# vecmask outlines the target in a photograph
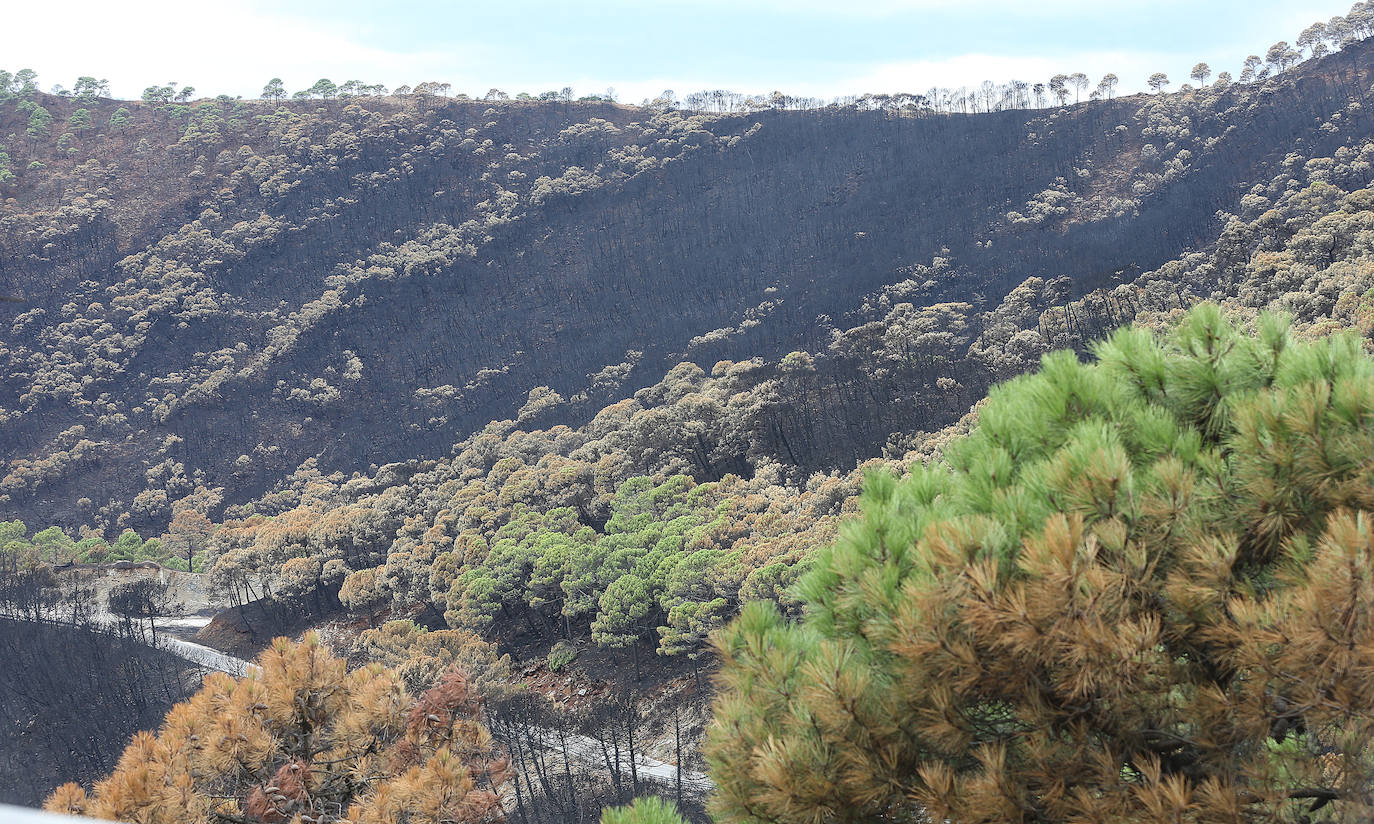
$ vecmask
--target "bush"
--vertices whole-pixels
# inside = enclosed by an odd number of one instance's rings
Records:
[[[1213,306],[1192,311],[1166,341],[1139,330],[1122,330],[1096,348],[1097,363],[1082,365],[1069,352],[1046,356],[1040,372],[994,389],[972,434],[947,450],[947,463],[914,470],[906,480],[876,474],[866,481],[862,513],[798,586],[807,608],[802,621],[790,624],[771,605],[753,604],[715,640],[723,660],[722,685],[706,750],[718,788],[713,810],[718,821],[815,822],[864,819],[955,821],[1259,821],[1370,820],[1374,777],[1374,611],[1374,366],[1353,336],[1299,342],[1276,317],[1262,317],[1253,336],[1231,327]]]
[[[684,824],[684,820],[673,803],[655,796],[646,796],[635,799],[630,805],[614,808],[607,808],[603,812],[600,824]]]
[[[547,660],[548,669],[552,672],[560,672],[575,660],[580,651],[575,646],[564,641],[560,641],[554,645],[549,654]]]

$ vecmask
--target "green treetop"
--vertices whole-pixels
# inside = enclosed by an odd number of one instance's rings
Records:
[[[724,667],[707,753],[718,789],[712,805],[720,822],[943,821],[1358,821],[1374,816],[1374,555],[1374,365],[1353,336],[1298,341],[1276,317],[1262,317],[1253,335],[1233,327],[1214,306],[1201,306],[1162,341],[1139,329],[1122,330],[1096,348],[1096,363],[1082,364],[1069,352],[1046,356],[1040,372],[994,388],[972,434],[946,451],[946,461],[900,479],[878,473],[865,486],[862,517],[849,524],[798,586],[807,610],[799,623],[787,622],[772,605],[753,603],[715,639]]]
[[[29,113],[29,118],[25,133],[32,141],[36,142],[50,135],[53,116],[45,107],[35,106]]]
[[[91,127],[92,123],[92,117],[90,111],[84,108],[77,108],[70,115],[67,122],[67,127],[76,132],[78,136],[83,135],[85,131]]]

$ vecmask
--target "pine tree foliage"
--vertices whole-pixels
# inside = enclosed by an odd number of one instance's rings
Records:
[[[395,671],[409,690],[418,691],[430,688],[455,666],[467,673],[482,695],[498,695],[506,688],[504,683],[510,674],[511,663],[509,655],[498,655],[496,649],[475,634],[461,630],[428,630],[409,620],[392,620],[375,629],[364,630],[355,640],[350,651],[350,656],[360,660],[379,663]]]
[[[1090,822],[1368,821],[1374,810],[1374,365],[1353,336],[1300,341],[1275,316],[1261,316],[1250,331],[1235,328],[1214,305],[1202,305],[1160,339],[1141,329],[1122,329],[1096,347],[1091,365],[1063,352],[1044,357],[1040,372],[996,387],[971,435],[947,449],[946,460],[902,479],[875,473],[865,485],[862,517],[850,523],[798,586],[807,608],[800,623],[788,623],[770,604],[752,604],[717,638],[723,687],[706,750],[718,787],[713,810],[721,822],[947,821]]]
[[[634,800],[631,804],[604,810],[601,819],[601,824],[685,824],[685,820],[673,803],[657,796],[643,796]]]
[[[312,632],[299,645],[281,637],[258,659],[259,671],[241,679],[213,673],[194,697],[172,708],[159,732],[136,734],[111,776],[97,783],[90,794],[77,784],[59,786],[45,805],[48,810],[144,824],[211,822],[218,824],[330,824],[395,824],[399,822],[493,822],[503,819],[498,792],[509,772],[482,720],[479,698],[464,673],[455,669],[417,699],[408,695],[399,675],[376,664],[348,672]]]

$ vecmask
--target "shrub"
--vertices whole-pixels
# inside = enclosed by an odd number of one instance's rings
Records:
[[[684,824],[684,820],[673,803],[655,796],[646,796],[635,799],[630,805],[603,810],[601,824]]]
[[[554,645],[549,654],[547,660],[548,669],[552,672],[560,672],[573,662],[580,651],[573,645],[562,640]]]

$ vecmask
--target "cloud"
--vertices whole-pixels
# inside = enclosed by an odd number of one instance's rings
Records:
[[[1167,14],[1171,8],[1188,8],[1192,4],[1183,0],[1053,0],[932,0],[693,0],[693,5],[740,11],[757,11],[852,18],[878,18],[917,13],[954,11],[971,18],[990,15],[1039,18],[1078,15],[1094,17],[1109,17],[1127,10],[1149,10],[1154,13]]]
[[[45,87],[57,83],[69,86],[77,76],[88,74],[108,78],[117,97],[137,97],[145,86],[175,80],[194,84],[203,93],[254,94],[270,77],[282,77],[289,88],[305,88],[324,75],[338,82],[352,78],[397,84],[437,78],[453,79],[459,63],[452,54],[387,50],[366,44],[364,29],[348,30],[318,19],[301,19],[245,4],[231,9],[217,4],[156,0],[125,4],[79,0],[64,6],[62,26],[53,26],[53,8],[39,3],[21,3],[6,11],[6,24],[11,32],[55,32],[51,39],[35,36],[9,38],[4,51],[5,69],[34,68]]]
[[[254,96],[269,78],[280,76],[291,90],[306,88],[322,77],[398,85],[438,79],[472,95],[495,85],[511,93],[573,86],[581,94],[616,87],[622,100],[637,101],[671,88],[682,94],[706,88],[727,88],[748,93],[784,92],[823,98],[867,92],[914,92],[1012,79],[1040,82],[1058,72],[1084,71],[1095,80],[1108,71],[1121,76],[1121,92],[1142,90],[1148,74],[1164,70],[1180,84],[1197,58],[1237,72],[1243,56],[1282,36],[1291,40],[1308,21],[1334,13],[1334,0],[1263,1],[1263,11],[1237,17],[1242,0],[1209,0],[1198,9],[1198,27],[1234,18],[1235,26],[1213,26],[1184,46],[1173,35],[1183,0],[980,0],[685,0],[657,5],[639,0],[593,0],[589,15],[541,15],[556,0],[506,0],[507,10],[475,24],[461,4],[435,11],[404,1],[394,11],[345,3],[334,13],[294,14],[292,1],[248,0],[213,4],[166,0],[113,3],[103,0],[72,0],[61,8],[62,26],[53,26],[53,7],[27,1],[6,10],[7,29],[27,36],[7,38],[3,69],[35,68],[45,88],[87,74],[108,78],[117,97],[137,97],[146,85],[176,80],[196,86],[200,93]],[[727,36],[667,54],[647,53],[633,46],[654,40],[669,9],[716,22]],[[781,42],[752,41],[728,24],[746,14],[805,19]],[[1114,38],[1125,47],[1111,51],[1102,36],[1102,19],[1124,20],[1133,15],[1163,23]],[[585,48],[591,27],[609,39],[610,47]],[[910,44],[902,39],[864,37],[881,27],[888,33],[911,31]],[[493,25],[504,13],[528,21],[528,27]],[[940,27],[922,29],[923,11],[946,20]],[[959,43],[969,43],[966,53],[946,56]],[[932,31],[950,32],[932,43]],[[1218,53],[1199,54],[1201,44]]]

